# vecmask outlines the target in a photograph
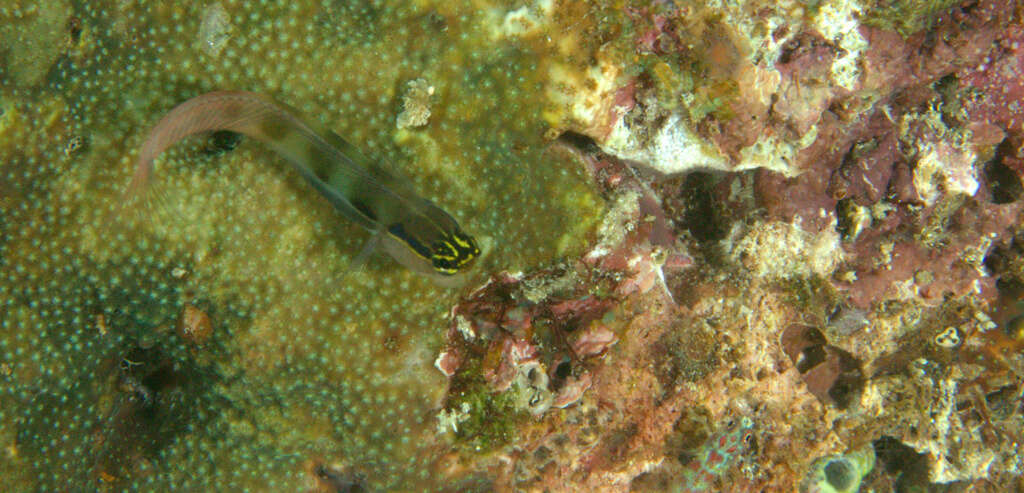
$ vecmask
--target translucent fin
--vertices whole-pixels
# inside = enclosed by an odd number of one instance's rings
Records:
[[[170,201],[167,192],[156,187],[146,186],[125,192],[115,206],[105,214],[102,227],[109,229],[136,226],[172,210]]]
[[[371,235],[355,258],[351,260],[349,265],[341,279],[346,279],[353,273],[363,271],[368,263],[369,259],[380,244],[382,233],[378,230]]]

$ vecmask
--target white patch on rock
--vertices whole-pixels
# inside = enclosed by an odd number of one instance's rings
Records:
[[[503,15],[496,13],[501,20],[495,23],[497,28],[494,33],[495,38],[523,37],[536,33],[546,24],[549,19],[554,7],[552,0],[539,0],[530,5],[524,5]]]
[[[697,170],[730,170],[731,166],[727,159],[715,148],[688,128],[678,115],[672,115],[651,139],[648,145],[642,144],[622,118],[616,121],[608,138],[601,146],[605,151],[621,158],[637,162],[665,174],[671,174]]]
[[[582,71],[571,66],[559,63],[551,63],[548,72],[549,80],[545,93],[551,105],[543,114],[546,121],[554,128],[573,128],[600,141],[602,136],[607,134],[614,119],[621,125],[621,117],[625,110],[617,111],[614,106],[615,95],[619,88],[622,67],[608,60],[599,60],[598,63]]]
[[[544,365],[536,361],[531,361],[518,367],[511,390],[515,405],[519,409],[526,410],[536,417],[545,413],[551,406],[554,400],[554,395],[548,387],[549,379]]]
[[[759,223],[749,227],[735,226],[723,245],[730,258],[750,270],[752,276],[774,279],[790,279],[814,276],[827,277],[833,273],[843,258],[843,251],[840,245],[840,237],[834,226],[835,218],[832,226],[817,234],[810,233],[801,228],[798,220],[795,224],[780,222]]]
[[[913,173],[913,183],[920,199],[929,205],[933,204],[943,190],[948,193],[962,193],[972,196],[976,193],[979,187],[976,171],[973,165],[976,158],[974,152],[966,148],[957,148],[945,142],[922,143],[921,150],[922,154],[917,161]]]
[[[459,410],[443,410],[437,415],[438,422],[436,430],[439,435],[450,430],[453,434],[458,432],[458,424],[469,419],[471,407],[468,403],[463,402]]]
[[[472,341],[476,339],[477,334],[470,321],[461,315],[457,315],[455,319],[457,329],[466,341]]]
[[[639,203],[640,193],[632,190],[627,190],[616,195],[612,201],[597,230],[598,241],[594,249],[587,257],[592,258],[598,258],[610,252],[624,241],[625,237],[635,229],[637,219],[639,215]]]
[[[815,126],[801,140],[794,143],[786,142],[773,136],[763,136],[755,143],[741,150],[741,161],[734,164],[713,145],[689,129],[686,123],[677,115],[671,115],[646,145],[639,140],[622,118],[616,121],[608,138],[600,145],[604,151],[624,159],[633,161],[664,174],[672,174],[712,170],[731,172],[762,168],[777,172],[789,177],[799,175],[801,170],[795,167],[795,159],[798,152],[815,141],[817,134]]]
[[[860,4],[854,0],[839,0],[831,2],[826,2],[820,7],[813,25],[826,39],[832,42],[842,50],[841,54],[834,59],[831,68],[833,81],[839,86],[851,91],[856,89],[861,73],[859,66],[862,54],[868,47],[868,42],[859,32],[859,18],[862,10]]]

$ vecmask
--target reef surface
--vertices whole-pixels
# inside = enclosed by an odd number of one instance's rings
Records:
[[[1024,28],[1016,1],[540,1],[198,2],[191,4],[14,0],[0,7],[0,479],[8,491],[62,490],[331,491],[909,491],[941,485],[951,491],[1020,490],[1024,370],[1024,239],[1021,228],[1024,164]],[[123,202],[136,153],[152,124],[177,103],[212,90],[255,90],[291,105],[391,165],[477,237],[484,252],[470,281],[460,289],[439,288],[381,255],[353,269],[368,234],[341,218],[271,151],[257,142],[217,134],[181,142],[158,159],[154,202]]]

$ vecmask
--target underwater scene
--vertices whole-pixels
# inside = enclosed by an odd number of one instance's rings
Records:
[[[1024,5],[1014,0],[302,0],[290,1],[0,0],[0,490],[80,492],[999,492],[1024,490]]]

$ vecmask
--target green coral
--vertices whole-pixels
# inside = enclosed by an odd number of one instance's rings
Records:
[[[205,6],[137,1],[101,7],[91,2],[72,2],[83,42],[52,63],[42,84],[4,87],[0,132],[0,374],[4,382],[0,395],[0,470],[12,490],[100,488],[136,490],[301,490],[313,480],[305,463],[318,458],[358,473],[373,490],[438,488],[458,480],[436,475],[437,448],[445,446],[435,427],[445,380],[433,367],[448,309],[459,293],[438,288],[381,256],[360,272],[348,271],[367,234],[340,219],[265,147],[245,140],[232,151],[211,156],[201,138],[179,145],[163,155],[157,164],[158,200],[152,210],[119,210],[120,197],[146,130],[176,103],[209,90],[242,89],[267,93],[331,127],[373,155],[388,158],[422,193],[447,209],[489,249],[480,270],[524,270],[580,254],[604,202],[590,189],[582,167],[543,152],[543,71],[536,70],[545,53],[525,43],[492,41],[488,17],[444,2],[374,1],[355,9],[342,2],[276,4],[223,1],[232,33],[217,57],[196,42]],[[395,124],[406,82],[421,77],[436,88],[430,121],[413,139],[401,140]],[[204,307],[215,324],[213,344],[196,349],[169,331],[186,302]],[[477,395],[468,401],[482,419],[463,424],[487,449],[509,430],[491,418],[509,411],[501,397]],[[150,374],[121,368],[141,350],[158,353],[143,364],[174,371]],[[123,459],[107,463],[96,458],[106,451],[123,452]],[[89,143],[72,154],[64,150],[77,137]],[[135,419],[130,428],[119,427],[118,417]]]
[[[59,47],[66,42],[65,26],[68,20],[68,2],[57,0],[36,3],[19,0],[12,0],[0,9],[0,58],[13,59],[16,63],[9,64],[4,70],[6,79],[17,86],[31,86],[41,82],[50,67],[60,55]]]

